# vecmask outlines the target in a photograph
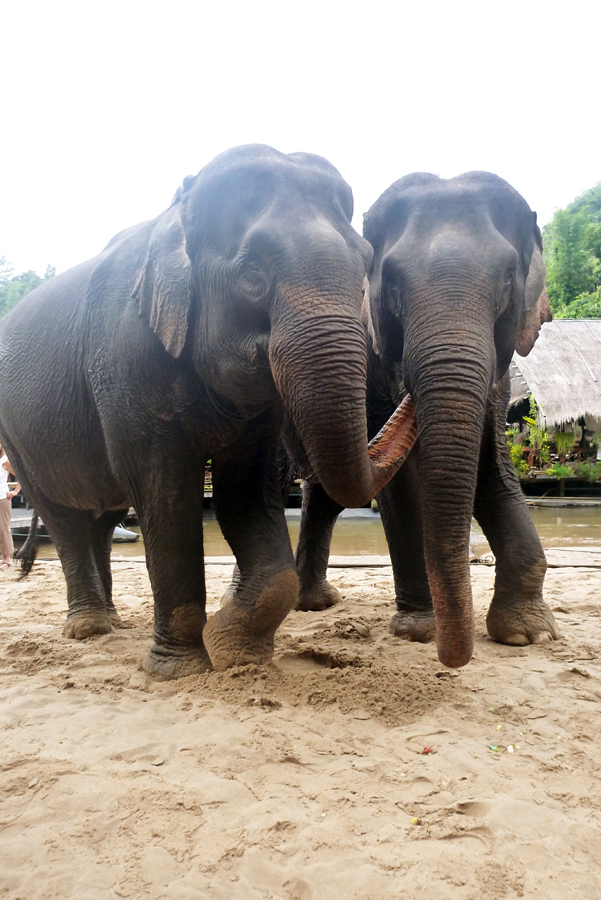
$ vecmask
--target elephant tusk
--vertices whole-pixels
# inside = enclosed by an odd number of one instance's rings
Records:
[[[368,454],[377,473],[376,477],[378,482],[382,482],[377,490],[383,486],[402,465],[418,437],[418,433],[415,406],[408,394],[379,432],[368,445]]]

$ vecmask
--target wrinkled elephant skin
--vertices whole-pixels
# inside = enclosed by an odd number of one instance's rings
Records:
[[[521,196],[503,180],[486,172],[474,172],[447,180],[421,173],[402,178],[385,191],[364,217],[364,234],[375,251],[369,273],[370,305],[361,314],[370,339],[368,382],[368,425],[373,434],[408,390],[416,407],[419,441],[407,462],[378,496],[394,571],[397,608],[390,630],[401,638],[420,641],[437,640],[439,659],[451,668],[465,665],[472,656],[474,633],[469,564],[469,537],[472,514],[478,519],[496,557],[495,591],[487,621],[490,636],[508,644],[527,644],[558,638],[558,629],[541,593],[547,563],[509,459],[504,432],[509,398],[508,366],[515,350],[524,355],[532,348],[542,324],[550,319],[540,233],[535,216]],[[325,593],[328,537],[339,508],[315,485],[307,487],[297,556],[300,582],[299,608],[318,608]]]
[[[313,472],[340,504],[366,503],[392,475],[415,435],[405,419],[384,438],[373,461],[368,452],[365,403],[367,347],[361,317],[366,270],[372,255],[370,245],[351,228],[352,192],[332,164],[312,154],[284,154],[264,145],[251,145],[226,151],[184,182],[165,213],[117,234],[98,256],[48,281],[27,296],[0,324],[0,431],[27,497],[41,515],[56,545],[67,581],[68,615],[64,635],[80,639],[109,631],[118,618],[111,597],[110,550],[112,530],[132,504],[141,523],[155,605],[154,644],[143,666],[148,673],[166,678],[270,659],[276,628],[298,600],[298,582],[278,485],[277,452],[285,414],[290,418]],[[225,607],[207,625],[202,532],[205,463],[212,459],[214,506],[221,528],[238,561],[239,577]]]

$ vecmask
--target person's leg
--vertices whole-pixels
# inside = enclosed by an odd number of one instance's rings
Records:
[[[11,563],[11,559],[14,548],[10,527],[11,519],[11,509],[12,507],[11,500],[7,498],[3,498],[0,502],[0,552],[2,556],[0,564],[4,568]]]

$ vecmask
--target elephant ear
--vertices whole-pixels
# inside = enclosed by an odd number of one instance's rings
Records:
[[[179,357],[185,345],[191,301],[191,264],[186,249],[185,234],[181,218],[181,204],[176,204],[159,218],[151,235],[145,263],[137,278],[132,297],[138,300],[140,314],[145,317],[167,351],[174,357]]]
[[[542,256],[542,240],[538,226],[535,225],[535,245],[530,263],[529,271],[525,286],[524,304],[518,325],[518,331],[516,345],[516,352],[523,357],[528,355],[537,339],[542,323],[552,321],[552,316],[548,298],[545,288],[546,271]]]

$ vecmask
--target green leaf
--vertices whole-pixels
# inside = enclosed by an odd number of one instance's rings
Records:
[[[54,276],[56,269],[51,266],[47,266],[44,277],[37,275],[35,271],[29,270],[17,276],[13,275],[13,268],[4,257],[0,257],[0,319],[4,316],[28,293],[44,281]]]

